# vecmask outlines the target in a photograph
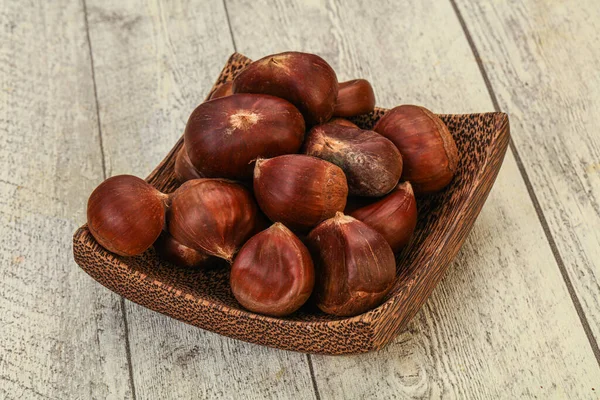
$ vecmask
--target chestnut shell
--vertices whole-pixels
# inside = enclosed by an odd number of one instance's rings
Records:
[[[359,196],[370,196],[375,197],[387,194],[398,184],[402,171],[402,158],[399,151],[391,141],[373,131],[365,130],[329,123],[313,127],[307,136],[303,151],[305,154],[321,158],[339,166],[344,172],[348,180],[349,194]]]
[[[189,180],[204,178],[196,169],[192,164],[187,153],[187,151],[184,144],[177,153],[174,166],[174,173],[176,178],[178,182],[183,183]]]
[[[304,138],[305,125],[302,115],[290,102],[273,96],[256,94],[237,94],[212,100],[199,105],[192,113],[185,128],[184,139],[189,159],[198,172],[205,177],[215,177],[235,179],[248,179],[252,177],[253,161],[260,157],[272,157],[284,154],[296,153],[300,148]]]
[[[416,202],[412,187],[409,182],[404,182],[396,187],[393,191],[383,198],[375,202],[352,211],[350,215],[355,218],[365,223],[380,233],[387,241],[394,252],[397,252],[408,244],[414,232],[417,222],[417,209]]]
[[[307,126],[324,123],[332,116],[336,101],[338,89],[338,83],[336,73],[327,62],[317,55],[299,52],[285,52],[267,56],[254,62],[248,66],[234,79],[233,88],[234,93],[259,93],[268,94],[286,99],[296,106],[304,116]]]
[[[254,194],[261,209],[269,219],[275,222],[283,222],[289,229],[305,232],[322,221],[333,216],[337,212],[344,209],[348,192],[348,188],[344,172],[337,166],[321,159],[304,155],[286,155],[269,159],[257,160],[254,176]]]
[[[233,83],[231,80],[220,85],[217,89],[213,91],[209,98],[209,100],[229,96],[233,94]]]
[[[455,143],[447,127],[439,117],[423,107],[411,105],[402,105],[387,111],[375,125],[374,130],[392,141],[401,152],[404,163],[402,179],[411,182],[415,193],[431,193],[439,191],[449,184],[453,177],[458,165],[458,151]]]
[[[109,178],[103,182],[93,191],[88,200],[87,209],[87,220],[90,231],[99,244],[108,250],[119,255],[126,256],[139,255],[148,249],[155,241],[162,231],[165,221],[165,201],[167,197],[142,179],[129,175],[120,175]]]
[[[240,304],[251,311],[272,316],[284,316],[292,313],[302,306],[308,299],[312,292],[314,284],[314,268],[310,254],[305,245],[290,230],[280,223],[275,223],[269,228],[252,237],[239,251],[231,268],[230,283],[233,294]]]
[[[181,267],[190,268],[202,267],[210,264],[211,261],[216,259],[202,251],[193,249],[180,243],[167,232],[164,230],[154,244],[155,249],[160,258],[170,263]]]
[[[354,80],[339,83],[338,95],[333,115],[340,117],[350,117],[369,113],[373,111],[375,106],[375,97],[373,89],[370,83],[364,79],[356,79]]]
[[[315,266],[315,282],[314,297],[316,304],[323,312],[338,316],[352,316],[360,314],[379,305],[392,287],[396,274],[396,266],[393,252],[383,236],[362,222],[338,212],[336,216],[321,223],[308,235],[308,242]]]
[[[168,215],[168,230],[177,241],[188,247],[231,261],[239,248],[252,234],[256,228],[257,207],[249,191],[237,183],[220,179],[197,179],[187,181],[171,195],[171,205]]]

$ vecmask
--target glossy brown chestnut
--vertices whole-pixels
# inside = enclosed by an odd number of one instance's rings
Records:
[[[339,86],[337,99],[333,114],[334,116],[345,117],[350,117],[369,113],[373,111],[375,106],[375,96],[371,85],[366,79],[357,79],[339,83]]]
[[[281,222],[291,229],[305,232],[322,221],[333,216],[336,212],[344,210],[348,191],[345,175],[341,169],[335,165],[321,159],[304,155],[287,155],[268,159],[257,160],[254,175],[254,194],[261,209],[272,221]]]
[[[109,178],[99,185],[90,195],[87,206],[87,222],[91,233],[98,243],[106,249],[119,255],[130,256],[141,254],[153,244],[160,234],[163,228],[165,220],[165,206],[168,196],[160,192],[143,180],[137,177],[129,175],[121,175]]]
[[[251,235],[256,226],[257,207],[249,191],[238,184],[230,181],[218,179],[197,179],[188,181],[178,188],[171,196],[171,205],[168,215],[168,230],[175,239],[184,245],[230,261],[239,248]]]
[[[233,94],[233,81],[229,81],[222,84],[210,95],[209,100],[229,96]]]
[[[178,152],[175,160],[174,169],[175,176],[178,182],[182,183],[192,179],[198,179],[203,177],[196,169],[192,164],[187,153],[185,145],[180,148]]]
[[[326,122],[332,115],[336,101],[338,89],[338,81],[334,71],[327,62],[317,55],[298,52],[286,52],[268,56],[254,62],[248,66],[234,79],[233,88],[234,93],[258,93],[267,94],[283,98],[289,101],[297,107],[303,115],[307,126]]]
[[[350,121],[346,119],[342,118],[332,118],[332,119],[327,122],[327,123],[336,124],[349,127],[355,128],[359,128],[357,125]]]
[[[183,267],[192,268],[207,266],[214,258],[203,252],[186,246],[180,243],[164,230],[154,244],[154,247],[159,257],[172,264]]]
[[[314,295],[317,306],[324,312],[338,316],[354,316],[365,312],[380,304],[384,297],[391,289],[395,279],[396,269],[394,254],[383,236],[362,222],[338,212],[336,216],[321,223],[308,235],[308,242],[315,266],[315,282]]]
[[[312,128],[307,136],[303,150],[305,154],[321,158],[339,166],[344,172],[348,180],[349,194],[359,196],[371,196],[375,197],[384,195],[391,191],[397,184],[402,172],[402,158],[398,150],[391,141],[374,131],[364,130],[333,124],[323,124]]]
[[[240,304],[250,311],[272,316],[283,316],[291,314],[303,305],[311,295],[314,284],[314,269],[310,253],[303,243],[287,228],[282,223],[275,223],[271,227],[252,237],[242,248],[236,257],[231,269],[230,283],[233,294]]]
[[[400,184],[389,194],[382,199],[364,207],[357,209],[351,213],[351,216],[365,223],[380,233],[387,241],[394,252],[398,251],[408,244],[415,229],[417,221],[417,210],[415,198],[411,184],[407,182]]]
[[[455,143],[448,129],[441,119],[425,108],[412,105],[402,105],[389,110],[375,125],[374,130],[392,141],[400,151],[404,160],[403,180],[410,181],[416,193],[432,193],[440,190],[450,183],[456,171],[458,163],[458,151]]]
[[[270,157],[297,152],[303,142],[305,127],[303,117],[297,109],[286,100],[267,95],[251,94],[237,94],[216,99],[203,103],[192,112],[185,129],[185,146],[191,162],[199,173],[206,177],[218,177],[236,179],[248,179],[252,177],[253,161],[260,157]]]

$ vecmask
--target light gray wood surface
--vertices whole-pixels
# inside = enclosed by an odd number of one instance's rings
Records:
[[[85,218],[85,205],[88,194],[103,178],[91,65],[85,26],[85,16],[81,3],[65,1],[31,3],[5,2],[0,9],[0,334],[0,398],[42,399],[107,398],[121,399],[131,396],[124,332],[119,297],[101,287],[73,264],[70,237]]]
[[[549,230],[549,234],[557,250],[557,258],[563,263],[566,274],[582,307],[582,314],[597,342],[600,338],[600,218],[600,135],[598,124],[600,105],[600,6],[596,0],[579,1],[574,8],[567,2],[530,1],[524,2],[475,2],[458,0],[458,5],[468,25],[497,98],[498,106],[510,114],[514,141]]]
[[[586,0],[576,11],[554,2],[527,0],[509,2],[458,2],[459,17],[450,1],[394,2],[282,1],[111,1],[37,2],[35,6],[3,0],[0,19],[0,398],[249,398],[332,399],[397,398],[597,398],[600,378],[594,335],[598,336],[598,274],[600,213],[597,209],[600,152],[593,124],[598,117],[598,33],[596,28],[600,6]],[[254,58],[289,49],[317,52],[333,65],[341,80],[364,77],[373,83],[380,106],[414,102],[444,113],[493,111],[495,103],[510,114],[516,155],[509,151],[497,182],[468,240],[430,300],[393,344],[377,353],[348,357],[309,356],[251,345],[197,329],[120,299],[91,280],[71,260],[71,234],[85,219],[85,200],[102,178],[127,172],[145,177],[180,137],[190,111],[203,99],[233,49]],[[473,53],[481,54],[481,66]]]

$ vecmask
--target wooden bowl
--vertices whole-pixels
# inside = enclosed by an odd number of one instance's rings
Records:
[[[175,267],[159,260],[153,248],[137,257],[122,257],[111,253],[99,246],[85,225],[78,229],[73,238],[74,258],[81,268],[101,284],[129,300],[192,325],[224,335],[254,343],[289,350],[312,353],[331,354],[361,353],[379,349],[391,341],[406,325],[422,305],[443,276],[450,262],[457,253],[468,234],[485,201],[500,168],[509,140],[509,127],[507,115],[502,112],[464,115],[440,115],[455,139],[459,150],[460,158],[458,173],[450,185],[444,191],[433,196],[418,199],[419,219],[413,242],[397,258],[398,272],[395,287],[380,306],[359,316],[348,318],[329,316],[308,305],[287,318],[274,318],[248,312],[239,305],[232,295],[228,283],[229,269],[225,267],[193,271]],[[175,157],[182,144],[182,138],[146,180],[163,192],[170,193],[178,187],[173,172]],[[240,70],[252,61],[237,52],[231,56],[211,92],[225,82],[233,79]],[[354,122],[364,128],[370,128],[386,111],[378,108],[374,113],[356,118]]]

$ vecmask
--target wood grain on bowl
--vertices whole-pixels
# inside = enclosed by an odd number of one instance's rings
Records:
[[[349,318],[329,316],[307,305],[290,317],[274,318],[248,312],[237,303],[229,288],[227,267],[193,271],[175,268],[160,261],[152,249],[137,257],[120,257],[105,250],[96,243],[85,224],[74,235],[74,257],[81,268],[103,285],[126,298],[149,308],[198,327],[239,339],[268,346],[309,353],[338,354],[367,352],[381,348],[396,336],[422,305],[442,278],[449,264],[462,245],[485,201],[500,168],[509,140],[508,118],[503,112],[465,115],[440,115],[456,141],[460,156],[460,160],[456,176],[447,188],[433,196],[418,198],[419,218],[413,241],[397,258],[397,281],[381,306],[358,316]],[[170,193],[178,187],[174,172],[174,162],[182,143],[181,139],[146,180],[163,192]],[[231,56],[210,93],[214,93],[222,84],[232,80],[240,70],[251,62],[248,58],[236,53]],[[370,129],[385,112],[382,108],[371,113],[351,120],[364,129]]]

